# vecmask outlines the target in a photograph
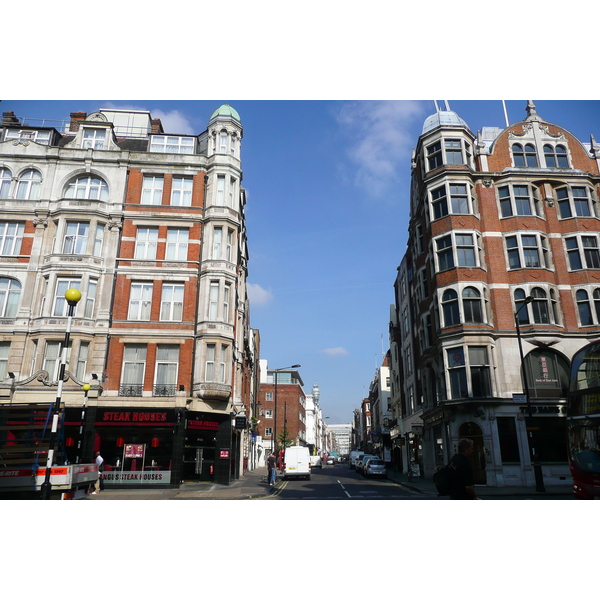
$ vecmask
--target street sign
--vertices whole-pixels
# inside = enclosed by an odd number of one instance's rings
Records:
[[[526,394],[519,394],[513,393],[512,398],[513,396],[513,402],[518,403],[525,403],[527,402],[527,398]]]

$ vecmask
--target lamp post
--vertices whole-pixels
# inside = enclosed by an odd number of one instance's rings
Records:
[[[300,368],[302,365],[297,364],[289,367],[286,367],[273,370],[275,374],[274,387],[274,418],[273,441],[273,451],[277,458],[276,452],[277,450],[277,404],[278,376],[278,372],[283,370]]]
[[[82,408],[81,418],[78,441],[77,455],[76,460],[76,464],[80,463],[82,458],[82,454],[84,434],[87,407],[88,393],[91,387],[90,385],[86,383],[81,387],[84,391],[84,400]]]
[[[514,314],[518,342],[519,348],[524,389],[526,399],[528,414],[528,418],[526,422],[526,427],[530,457],[531,462],[533,467],[536,487],[536,492],[545,492],[541,465],[538,460],[535,449],[535,439],[533,431],[530,427],[533,414],[530,398],[527,374],[527,368],[524,361],[524,356],[518,316],[520,311],[535,299],[531,296],[527,296],[522,302],[522,304]]]
[[[49,445],[48,455],[44,482],[41,486],[41,498],[44,500],[50,500],[51,485],[50,480],[57,434],[58,424],[60,413],[60,405],[62,397],[62,390],[66,367],[66,361],[73,314],[76,307],[81,298],[81,293],[78,289],[72,288],[65,292],[65,298],[68,304],[67,324],[66,328],[64,341],[62,349],[59,373],[57,394],[53,409],[53,417]]]

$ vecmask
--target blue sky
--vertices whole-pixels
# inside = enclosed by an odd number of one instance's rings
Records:
[[[432,101],[273,101],[224,100],[201,101],[118,101],[96,100],[72,101],[1,101],[0,108],[25,118],[68,120],[71,111],[91,112],[110,107],[146,109],[161,120],[169,133],[201,133],[214,110],[226,101],[239,112],[244,130],[242,145],[243,184],[247,191],[247,227],[250,253],[249,280],[251,300],[251,326],[261,331],[261,355],[273,369],[299,363],[307,394],[315,382],[320,386],[322,411],[331,424],[349,422],[354,408],[359,406],[388,345],[387,329],[395,274],[406,248],[411,155],[426,117],[436,111]],[[600,101],[536,101],[538,113],[545,119],[566,128],[587,143],[591,133],[600,142]],[[449,101],[450,108],[460,114],[475,134],[483,126],[506,126],[501,101]],[[526,100],[506,101],[510,123],[525,119]]]

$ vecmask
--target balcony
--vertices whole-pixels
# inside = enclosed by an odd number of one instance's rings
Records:
[[[143,390],[143,384],[123,384],[119,386],[118,394],[119,396],[130,397],[141,397]]]
[[[158,384],[153,386],[153,390],[152,395],[154,396],[167,397],[171,397],[176,395],[177,388],[177,384]]]

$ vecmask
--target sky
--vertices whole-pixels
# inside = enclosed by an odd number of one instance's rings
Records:
[[[131,108],[147,110],[160,119],[167,133],[196,134],[203,132],[214,109],[228,102],[239,112],[243,128],[242,150],[243,185],[247,192],[246,219],[249,253],[250,326],[260,331],[262,359],[266,359],[270,369],[299,364],[306,394],[318,383],[322,413],[330,424],[351,422],[353,410],[359,407],[388,347],[388,329],[396,270],[405,254],[409,213],[410,159],[426,118],[435,112],[434,100],[297,101],[225,100],[196,101],[115,100],[35,101],[1,100],[1,111],[12,110],[19,118],[67,121],[72,111],[94,112],[101,108]],[[600,101],[535,101],[539,116],[568,130],[587,143],[591,133],[600,141]],[[505,127],[505,115],[501,100],[470,101],[448,100],[448,104],[476,133],[484,126]],[[527,100],[507,100],[506,105],[509,123],[525,119]]]

